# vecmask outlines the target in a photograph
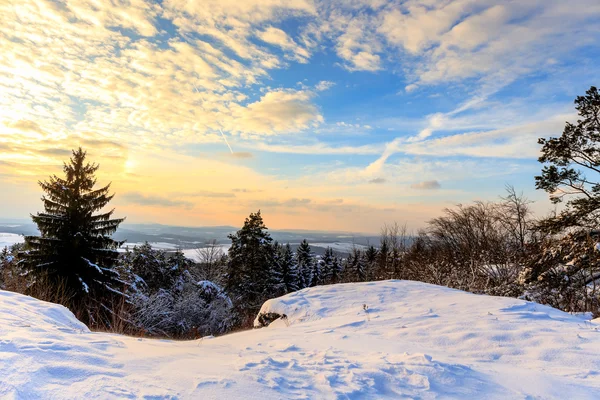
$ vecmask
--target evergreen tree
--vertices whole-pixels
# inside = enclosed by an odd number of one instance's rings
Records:
[[[270,277],[274,256],[273,252],[272,239],[263,221],[260,211],[256,213],[251,213],[240,230],[234,234],[228,235],[232,242],[229,252],[229,258],[225,288],[238,310],[242,319],[241,324],[249,323],[259,310],[263,302],[273,294],[272,281]]]
[[[330,282],[334,284],[341,282],[343,270],[342,269],[342,263],[340,259],[339,259],[337,255],[334,255],[332,262],[331,275]]]
[[[364,253],[364,262],[366,269],[366,279],[371,280],[375,279],[375,271],[377,267],[378,256],[378,252],[376,248],[371,244]]]
[[[355,282],[355,261],[353,252],[350,252],[347,257],[347,258],[343,260],[342,265],[342,271],[341,282]]]
[[[313,253],[312,266],[312,272],[311,274],[312,278],[311,282],[309,286],[312,287],[317,286],[322,284],[323,282],[321,263]]]
[[[356,248],[353,249],[354,253],[353,259],[354,257],[355,279],[359,282],[363,282],[367,280],[367,265],[365,255],[365,253]]]
[[[542,154],[538,161],[544,164],[541,175],[536,177],[536,188],[542,189],[551,194],[551,198],[554,203],[562,202],[566,198],[571,198],[562,212],[556,216],[543,220],[539,227],[550,232],[558,232],[566,228],[574,227],[595,228],[600,224],[600,94],[596,87],[592,87],[587,91],[585,96],[578,96],[575,101],[577,111],[580,117],[576,124],[567,123],[561,137],[548,139],[542,138],[538,140],[542,147]]]
[[[379,252],[378,251],[376,274],[376,279],[389,279],[388,269],[388,265],[390,256],[390,248],[388,239],[386,235],[382,235]]]
[[[296,261],[293,252],[289,243],[282,247],[280,261],[281,265],[282,281],[285,286],[286,293],[290,293],[298,290],[298,274]]]
[[[321,267],[321,274],[322,284],[328,284],[332,283],[332,278],[334,273],[333,269],[334,255],[332,247],[327,247],[323,257],[320,261]]]
[[[309,244],[305,238],[301,243],[297,250],[297,257],[299,280],[299,285],[301,289],[307,287],[311,286],[313,282],[313,271],[314,255]]]
[[[113,291],[118,277],[114,269],[119,254],[117,250],[120,244],[110,237],[124,219],[111,218],[115,209],[94,215],[94,213],[104,208],[113,198],[109,193],[110,184],[98,189],[94,189],[96,182],[95,174],[99,167],[97,164],[86,163],[86,152],[80,148],[74,152],[69,162],[63,165],[65,177],[51,176],[48,181],[38,182],[45,194],[42,198],[45,212],[31,215],[40,232],[40,236],[26,236],[27,251],[22,253],[26,267],[35,273],[47,277],[45,281],[51,283],[64,282],[74,295],[74,307],[79,307],[83,298],[101,301],[103,297]]]
[[[270,268],[269,279],[268,285],[272,288],[272,292],[270,297],[277,297],[287,293],[287,289],[285,284],[283,280],[284,272],[284,261],[282,257],[283,253],[283,246],[276,241],[272,245],[272,260]]]

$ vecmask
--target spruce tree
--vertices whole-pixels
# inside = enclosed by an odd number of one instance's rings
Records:
[[[228,236],[232,242],[229,252],[229,258],[225,289],[235,305],[242,320],[240,321],[242,325],[249,323],[259,310],[265,300],[273,295],[272,281],[270,277],[274,258],[272,240],[267,228],[264,224],[260,211],[256,213],[251,213],[240,230]]]
[[[334,255],[332,262],[332,265],[330,282],[334,284],[339,283],[341,280],[343,271],[343,267],[342,262],[337,255]]]
[[[363,282],[367,280],[367,261],[365,257],[365,253],[355,248],[353,258],[354,259],[355,277],[356,281]]]
[[[332,283],[333,270],[333,266],[334,256],[332,247],[327,247],[323,256],[320,262],[321,266],[321,274],[322,284],[328,284]]]
[[[277,297],[287,293],[287,289],[284,280],[284,269],[283,250],[283,246],[276,241],[271,245],[272,258],[269,275],[269,282],[268,284],[271,288],[271,297]]]
[[[388,267],[390,252],[389,239],[388,241],[387,235],[382,235],[377,260],[377,266],[375,276],[376,274],[376,279],[389,279]]]
[[[300,244],[297,250],[297,258],[299,278],[299,284],[301,289],[307,287],[311,286],[313,281],[313,263],[315,262],[313,253],[309,244],[305,238]]]
[[[543,230],[553,233],[572,227],[587,228],[597,228],[600,223],[600,94],[597,88],[592,86],[587,92],[585,96],[578,96],[575,101],[577,111],[580,117],[576,124],[567,123],[561,136],[557,138],[540,138],[538,142],[542,145],[539,161],[544,164],[541,175],[536,177],[536,188],[544,190],[551,194],[551,200],[555,203],[561,203],[565,198],[570,198],[565,207],[557,216],[543,220],[539,227]]]
[[[110,238],[124,219],[112,218],[114,210],[93,214],[108,205],[114,195],[109,194],[110,184],[98,189],[94,189],[96,182],[95,174],[99,167],[97,164],[86,163],[86,152],[80,148],[74,152],[69,162],[64,164],[64,179],[55,175],[50,177],[48,181],[38,182],[45,194],[42,199],[45,212],[30,216],[40,232],[40,236],[26,236],[27,251],[22,253],[25,266],[35,274],[44,276],[49,284],[64,283],[74,296],[72,306],[78,307],[84,298],[101,302],[104,296],[110,294],[118,284],[117,275],[114,269],[119,254],[117,250],[121,243]]]
[[[285,286],[286,293],[290,293],[298,290],[298,273],[296,261],[293,252],[289,243],[282,247],[280,259],[282,276],[282,281]]]
[[[373,280],[375,277],[375,272],[377,265],[378,256],[378,252],[376,248],[371,244],[364,253],[364,261],[366,269],[366,280]]]

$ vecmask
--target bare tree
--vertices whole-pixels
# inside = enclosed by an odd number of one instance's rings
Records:
[[[205,242],[203,247],[196,248],[196,254],[198,270],[200,279],[220,283],[222,276],[222,271],[225,264],[225,258],[226,256],[221,246],[217,244],[216,238]]]

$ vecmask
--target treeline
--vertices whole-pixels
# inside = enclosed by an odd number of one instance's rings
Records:
[[[322,257],[316,256],[305,239],[294,252],[289,244],[281,244],[273,241],[259,211],[250,215],[240,230],[229,236],[232,245],[225,255],[214,242],[198,250],[198,262],[185,258],[181,252],[170,253],[143,245],[121,254],[117,251],[122,244],[110,238],[123,219],[113,218],[113,211],[101,212],[110,202],[109,186],[94,190],[97,165],[85,163],[86,153],[79,148],[64,166],[64,177],[54,176],[42,183],[44,212],[32,216],[41,236],[26,237],[26,243],[0,252],[0,288],[24,293],[69,307],[77,317],[93,328],[138,335],[191,338],[250,327],[264,300],[308,287],[330,284],[390,279],[410,279],[480,293],[525,298],[571,312],[600,312],[600,94],[594,86],[574,101],[580,118],[575,125],[568,122],[560,138],[540,139],[542,171],[536,178],[536,188],[547,191],[561,209],[546,217],[534,219],[530,202],[509,185],[505,196],[494,202],[476,202],[444,210],[443,215],[429,221],[423,230],[413,233],[396,224],[384,226],[379,243],[363,248],[356,247],[343,257],[329,248]]]

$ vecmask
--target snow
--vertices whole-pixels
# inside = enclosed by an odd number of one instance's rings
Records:
[[[0,232],[0,250],[4,249],[5,247],[9,247],[15,244],[16,244],[24,242],[24,237],[21,235],[10,233],[8,233]]]
[[[350,253],[355,247],[359,250],[365,250],[369,247],[358,244],[343,242],[334,242],[332,243],[309,243],[311,247],[315,247],[324,248],[331,247],[334,251],[344,253]]]
[[[154,249],[159,250],[175,250],[177,249],[177,245],[173,244],[173,243],[161,242],[149,242],[150,246]],[[125,250],[129,248],[131,251],[135,246],[139,247],[145,245],[145,243],[143,242],[134,242],[132,243],[126,242],[120,247]]]
[[[186,258],[190,259],[196,262],[200,262],[200,256],[198,253],[198,249],[183,249],[182,252]],[[216,250],[219,249],[225,254],[227,254],[231,246],[231,242],[227,244],[218,244],[213,246]]]
[[[302,398],[345,399],[413,398],[508,399],[595,399],[600,398],[600,333],[597,325],[552,308],[516,299],[476,295],[441,287],[409,281],[384,281],[375,283],[342,284],[309,288],[265,303],[262,312],[286,313],[287,321],[278,320],[265,328],[187,342],[144,339],[89,331],[64,308],[14,293],[0,291],[0,398],[187,398],[218,399],[223,398],[298,399]]]

